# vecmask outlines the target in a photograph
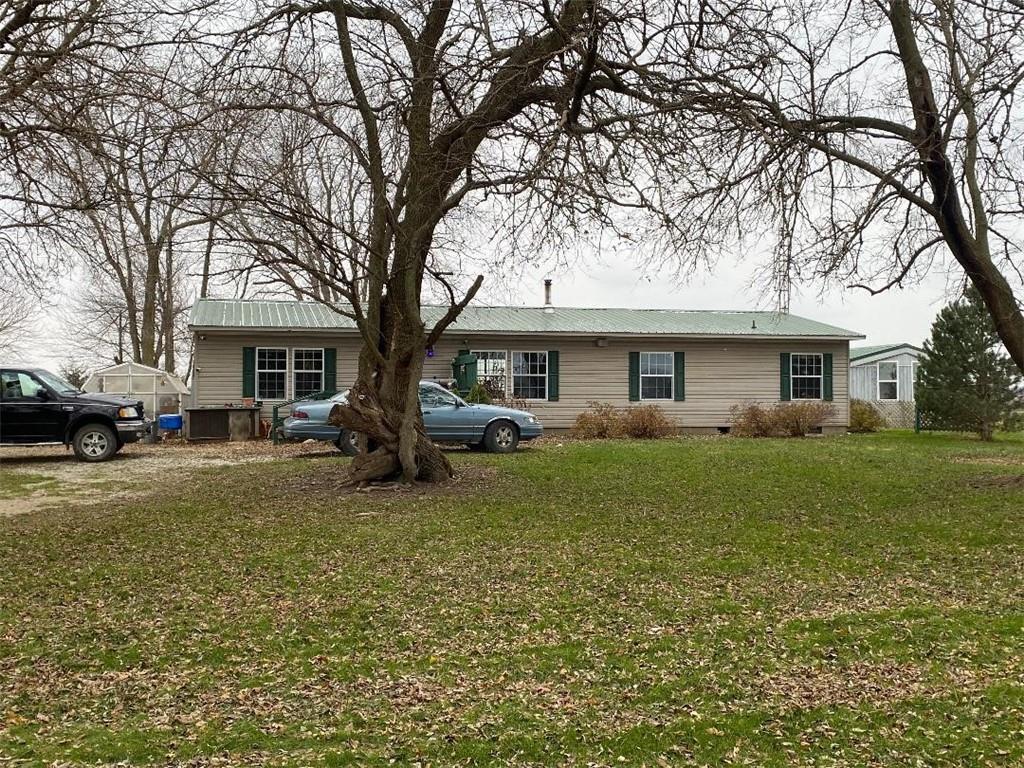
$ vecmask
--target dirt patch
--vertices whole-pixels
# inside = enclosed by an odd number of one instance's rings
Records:
[[[456,468],[456,476],[450,482],[441,484],[418,483],[411,485],[400,483],[377,483],[358,488],[344,483],[337,473],[313,472],[276,482],[277,492],[286,496],[299,493],[307,497],[321,495],[334,497],[340,494],[345,494],[389,497],[450,496],[473,492],[488,484],[497,474],[497,467],[482,465],[461,465]]]
[[[972,488],[979,489],[999,489],[1024,490],[1024,475],[985,475],[971,478],[967,480],[967,485]]]
[[[197,444],[175,441],[155,445],[140,443],[126,445],[114,460],[100,463],[78,462],[70,451],[58,446],[6,448],[0,451],[0,474],[29,474],[46,478],[35,488],[24,486],[29,493],[6,496],[0,493],[0,516],[23,514],[74,501],[105,501],[138,497],[147,494],[156,483],[173,481],[177,483],[203,469],[293,458],[339,458],[337,450],[328,443],[291,443],[275,446],[268,441],[203,443]]]

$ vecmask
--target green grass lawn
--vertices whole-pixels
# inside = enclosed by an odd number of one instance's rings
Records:
[[[294,460],[213,470],[147,499],[0,519],[0,761],[14,764],[363,765],[1021,765],[1024,758],[1024,442],[1004,440],[988,446],[959,436],[891,434],[786,441],[726,439],[551,444],[508,457],[452,454],[465,479],[441,492],[338,492],[331,479],[342,459]]]
[[[30,494],[37,489],[52,489],[56,481],[48,476],[34,473],[12,472],[5,472],[0,475],[0,499],[22,497]]]

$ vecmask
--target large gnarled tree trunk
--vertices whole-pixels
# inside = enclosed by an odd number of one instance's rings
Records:
[[[453,476],[450,462],[425,433],[418,396],[425,353],[476,294],[483,279],[479,277],[460,300],[451,289],[449,311],[431,328],[426,328],[421,317],[421,292],[436,228],[466,194],[479,187],[469,179],[478,148],[492,127],[502,125],[539,100],[551,97],[550,91],[533,91],[549,63],[568,42],[567,31],[575,28],[595,6],[595,0],[567,0],[552,27],[524,39],[486,81],[486,91],[474,110],[438,121],[433,112],[439,91],[437,49],[453,6],[449,0],[434,1],[417,38],[395,14],[379,16],[355,5],[336,3],[332,8],[345,74],[354,97],[366,145],[364,166],[372,192],[363,291],[351,284],[337,286],[339,294],[349,299],[364,342],[357,379],[346,404],[333,407],[330,421],[358,433],[365,449],[351,464],[349,481],[355,483],[400,477],[404,481],[441,482]],[[368,16],[397,28],[404,39],[412,68],[409,105],[403,117],[406,151],[399,184],[386,173],[379,110],[371,103],[361,75],[349,26],[350,19],[367,20]],[[566,96],[577,86],[566,86]]]

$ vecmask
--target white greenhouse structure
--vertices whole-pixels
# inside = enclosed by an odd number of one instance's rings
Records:
[[[147,419],[152,419],[161,414],[177,414],[182,413],[183,399],[189,394],[189,390],[180,378],[174,374],[147,366],[132,362],[126,362],[96,371],[89,376],[83,387],[87,392],[104,393],[131,397],[142,401]]]

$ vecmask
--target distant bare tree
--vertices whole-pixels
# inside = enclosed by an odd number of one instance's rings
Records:
[[[610,235],[635,236],[640,218],[686,244],[688,235],[666,213],[661,164],[687,148],[687,129],[678,112],[689,97],[677,84],[676,62],[666,45],[685,28],[721,24],[731,10],[723,6],[567,0],[539,3],[522,0],[310,3],[275,5],[240,35],[224,78],[224,100],[234,108],[262,111],[262,141],[252,143],[222,182],[225,196],[244,204],[246,217],[234,231],[253,247],[268,278],[282,281],[295,293],[329,305],[356,321],[364,344],[349,405],[336,409],[339,422],[368,438],[369,450],[351,464],[352,483],[390,476],[436,481],[450,477],[451,464],[425,435],[416,397],[426,348],[435,343],[478,291],[482,278],[463,284],[447,276],[441,247],[467,218],[489,209],[515,213],[501,228],[568,239],[584,233],[586,222]],[[428,328],[421,319],[421,295],[430,284],[448,297],[448,311]]]
[[[143,0],[0,0],[0,271],[7,286],[17,281],[28,291],[51,285],[53,270],[69,268],[78,254],[94,267],[110,254],[116,240],[124,251],[132,228],[149,232],[165,226],[154,211],[140,211],[144,220],[132,219],[126,206],[111,214],[128,188],[134,195],[147,185],[134,183],[149,170],[159,174],[171,164],[190,165],[197,161],[177,153],[180,142],[159,144],[158,132],[171,136],[167,118],[189,85],[180,77],[191,60],[201,72],[203,61],[195,61],[196,41],[200,41],[207,0],[184,0],[166,5]],[[164,271],[185,273],[184,259],[166,268],[174,256],[170,246],[158,253],[163,269],[136,271],[132,279],[141,281],[134,356],[153,363],[159,346],[174,367],[173,323],[160,321],[161,307],[168,318],[178,316],[175,280],[160,282]],[[108,251],[99,246],[98,219],[110,221],[113,216],[123,216],[130,232],[118,233],[108,226],[103,234]],[[172,191],[165,176],[155,194],[189,196],[185,181],[175,178]],[[169,152],[158,171],[156,159],[160,151]],[[150,167],[125,165],[145,157]],[[134,290],[125,279],[126,295],[134,301]],[[153,261],[152,247],[147,253],[146,267]],[[68,175],[71,170],[81,171],[76,181]],[[147,132],[129,135],[142,124]],[[138,240],[128,247],[147,247]],[[160,115],[159,125],[149,118]],[[190,135],[201,133],[194,125]]]
[[[38,171],[62,199],[79,201],[78,208],[61,211],[56,217],[62,244],[86,267],[90,283],[80,287],[77,303],[80,317],[89,318],[102,346],[113,347],[115,326],[118,346],[127,338],[131,360],[173,371],[177,364],[176,350],[187,308],[196,289],[203,295],[209,282],[214,234],[227,205],[212,199],[204,178],[230,142],[238,142],[224,114],[199,124],[194,117],[200,105],[186,85],[188,73],[181,68],[160,72],[142,53],[134,58],[135,86],[130,93],[83,109],[77,120],[81,130],[77,141],[58,157],[48,157]]]
[[[0,359],[6,358],[10,359],[17,354],[22,354],[25,347],[26,336],[30,331],[33,320],[37,320],[39,316],[32,312],[32,303],[26,295],[10,286],[0,285]]]
[[[1020,150],[1024,127],[1024,6],[1017,0],[801,0],[781,6],[768,1],[740,7],[726,30],[694,39],[676,49],[689,79],[711,97],[710,109],[694,114],[694,137],[702,152],[687,156],[694,166],[687,187],[674,189],[680,209],[694,225],[760,236],[769,226],[777,228],[781,278],[833,277],[875,293],[912,281],[945,253],[952,254],[994,318],[999,335],[1018,367],[1024,372],[1024,257],[1024,157]]]
[[[9,276],[25,275],[35,264],[25,246],[32,241],[33,232],[44,231],[54,210],[78,205],[55,194],[28,166],[44,156],[62,152],[78,133],[77,117],[82,107],[111,96],[116,88],[112,83],[122,75],[123,52],[140,43],[143,30],[162,10],[152,4],[103,0],[0,0],[0,202],[0,263]]]

